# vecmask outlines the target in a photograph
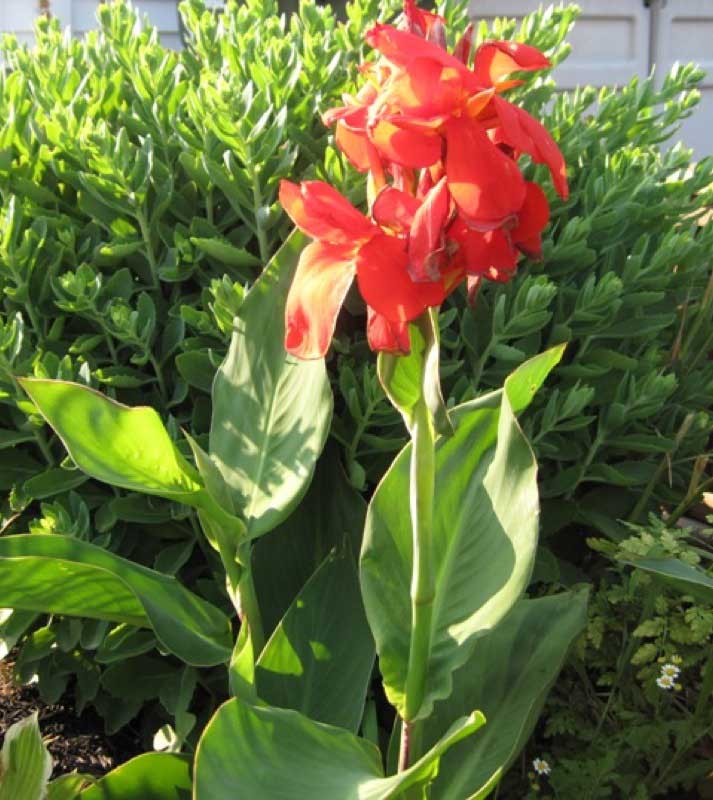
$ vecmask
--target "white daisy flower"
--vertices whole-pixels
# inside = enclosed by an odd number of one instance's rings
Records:
[[[532,765],[535,772],[539,775],[549,775],[551,771],[551,767],[549,763],[545,760],[538,757],[533,760]]]
[[[681,671],[679,667],[672,663],[667,663],[662,665],[661,670],[661,675],[670,677],[674,679],[678,677]]]
[[[664,690],[671,690],[675,685],[675,680],[671,675],[662,674],[656,681],[657,685]]]

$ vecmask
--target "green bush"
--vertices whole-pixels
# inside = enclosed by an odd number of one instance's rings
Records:
[[[311,173],[322,163],[329,139],[317,113],[352,88],[364,32],[383,5],[372,0],[359,0],[348,7],[346,22],[338,22],[331,10],[305,1],[298,16],[280,16],[277,2],[230,3],[219,16],[192,0],[181,5],[188,47],[178,54],[162,46],[153,28],[142,27],[136,13],[121,2],[99,6],[99,29],[81,40],[67,38],[55,22],[38,21],[36,48],[29,50],[6,36],[1,51],[6,68],[0,76],[0,288],[3,297],[0,318],[0,447],[5,448],[0,469],[3,532],[38,530],[75,535],[170,574],[178,573],[216,602],[227,602],[223,588],[214,582],[215,555],[202,551],[193,513],[184,507],[109,488],[86,479],[64,459],[64,448],[35,413],[14,379],[26,375],[79,380],[129,404],[145,403],[157,408],[174,433],[182,426],[200,439],[209,430],[209,386],[226,349],[234,315],[245,290],[291,227],[275,202],[279,179]],[[195,685],[196,675],[155,660],[156,642],[150,632],[66,619],[45,620],[16,611],[0,623],[3,652],[22,641],[15,672],[23,682],[37,675],[42,698],[53,702],[74,684],[78,710],[93,702],[112,732],[128,722],[153,697],[175,718],[177,687]],[[134,685],[125,677],[153,667],[156,676]],[[208,675],[202,690],[214,692]]]
[[[544,722],[529,747],[530,757],[545,756],[553,772],[544,780],[533,775],[520,779],[514,769],[503,795],[529,798],[584,797],[594,799],[618,797],[646,800],[656,797],[698,796],[695,788],[710,773],[712,762],[706,746],[713,726],[713,709],[709,701],[713,678],[713,605],[706,600],[654,582],[649,574],[617,564],[605,570],[590,601],[588,628],[549,697]],[[592,540],[591,545],[613,559],[652,558],[675,558],[696,566],[710,561],[711,529],[673,530],[653,515],[647,526],[631,526],[628,537],[616,546],[607,540]],[[672,689],[658,686],[663,669],[678,668]]]

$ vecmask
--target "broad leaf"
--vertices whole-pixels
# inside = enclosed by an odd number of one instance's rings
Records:
[[[187,663],[199,666],[209,666],[227,662],[230,656],[231,633],[229,620],[221,611],[184,588],[173,578],[121,558],[103,549],[74,538],[56,535],[28,534],[0,537],[0,607],[107,620],[142,627],[151,627],[162,646]]]
[[[294,233],[274,257],[248,294],[238,313],[228,355],[217,373],[213,387],[213,413],[209,449],[234,497],[234,506],[246,520],[250,537],[257,537],[271,530],[286,518],[305,492],[328,433],[332,410],[332,396],[323,360],[300,361],[287,354],[284,348],[284,311],[287,294],[304,241],[303,235]]]
[[[544,704],[547,693],[559,673],[571,645],[586,625],[587,591],[580,591],[532,600],[521,600],[497,628],[479,640],[471,657],[453,676],[453,692],[449,698],[435,704],[433,715],[424,722],[423,748],[427,749],[447,729],[450,722],[474,704],[485,713],[487,724],[476,738],[464,745],[456,745],[444,758],[441,772],[432,789],[432,800],[462,800],[474,797],[486,797],[526,743]]]
[[[276,629],[259,657],[256,673],[258,695],[271,705],[298,710],[311,719],[356,731],[362,718],[367,689],[374,662],[374,645],[362,605],[357,572],[350,552],[329,556],[299,594]]]
[[[342,729],[314,722],[292,710],[252,706],[234,698],[222,706],[205,729],[198,748],[195,765],[195,800],[233,800],[244,797],[253,800],[305,800],[309,798],[327,798],[337,800],[385,800],[398,797],[409,788],[429,782],[437,773],[440,758],[450,747],[479,728],[485,720],[478,712],[455,722],[429,753],[404,772],[385,779],[378,747]]]
[[[624,563],[653,575],[658,579],[675,588],[683,594],[692,595],[705,604],[713,604],[713,577],[701,569],[675,558],[647,558],[632,560],[621,560]]]
[[[318,462],[314,478],[306,495],[295,511],[276,529],[255,542],[252,558],[254,579],[261,609],[264,630],[267,636],[275,628],[301,589],[332,550],[342,548],[347,542],[356,560],[359,555],[366,511],[366,504],[360,494],[352,488],[344,474],[336,447],[328,444]]]
[[[435,585],[426,694],[418,717],[428,716],[434,701],[450,695],[452,673],[468,659],[478,636],[493,628],[512,607],[527,586],[537,548],[538,502],[535,458],[513,415],[510,397],[518,410],[526,406],[563,351],[559,348],[533,359],[508,378],[504,389],[453,409],[450,415],[456,432],[449,438],[440,438],[436,445],[436,475],[433,538]],[[410,589],[413,565],[411,521],[408,507],[410,444],[401,451],[377,489],[369,506],[361,562],[361,582],[366,611],[375,639],[387,696],[401,713],[404,709],[404,695],[411,634],[411,606]]]
[[[156,411],[149,407],[127,407],[83,385],[69,382],[39,379],[20,379],[21,384],[39,411],[60,437],[72,459],[81,470],[95,479],[126,489],[159,495],[181,502],[190,502],[191,497],[201,492],[202,486],[199,475],[178,451]]]
[[[48,783],[52,769],[52,760],[43,742],[36,713],[9,727],[6,733],[2,750],[0,754],[0,800],[43,800],[46,796]]]
[[[192,793],[191,765],[189,759],[180,755],[164,753],[148,753],[134,758],[117,768],[78,795],[78,800],[190,800]]]

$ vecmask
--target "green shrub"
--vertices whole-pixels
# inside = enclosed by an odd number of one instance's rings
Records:
[[[570,797],[604,798],[623,797],[641,800],[657,797],[680,797],[688,790],[696,797],[696,787],[712,770],[707,746],[713,722],[713,709],[709,701],[713,677],[713,605],[654,582],[649,574],[617,564],[607,569],[590,601],[589,625],[547,702],[545,721],[529,748],[530,758],[544,755],[553,770],[546,780],[531,775],[520,780],[514,769],[504,796],[535,798]],[[711,530],[673,530],[653,515],[647,526],[632,526],[628,537],[617,546],[606,540],[594,540],[590,544],[611,558],[677,558],[694,565],[710,563]],[[680,669],[671,689],[657,685],[664,666]]]
[[[36,49],[28,50],[7,36],[1,48],[6,69],[0,76],[0,289],[3,298],[0,319],[0,447],[5,448],[0,469],[0,490],[7,498],[2,511],[3,532],[31,530],[71,534],[165,572],[182,576],[216,602],[227,602],[222,587],[214,582],[215,555],[201,550],[194,515],[184,507],[109,488],[88,480],[63,460],[64,447],[34,413],[14,378],[29,375],[78,380],[132,405],[143,402],[157,408],[174,433],[182,426],[199,438],[209,430],[209,389],[245,290],[291,227],[275,202],[279,179],[312,173],[323,160],[329,137],[317,114],[352,86],[365,28],[384,4],[362,0],[348,6],[346,22],[338,22],[331,10],[305,1],[298,16],[279,16],[277,2],[231,3],[219,16],[192,0],[181,5],[188,45],[180,54],[162,47],[154,30],[141,26],[136,13],[121,2],[99,6],[99,29],[82,40],[69,39],[54,22],[38,21]],[[78,709],[93,702],[113,731],[130,721],[147,701],[158,697],[173,718],[178,714],[169,696],[197,679],[164,659],[156,679],[133,686],[124,677],[155,665],[155,641],[150,632],[66,619],[45,620],[17,611],[0,621],[3,653],[22,640],[15,671],[22,682],[37,676],[41,696],[51,702],[74,684]],[[201,690],[214,692],[208,675]]]

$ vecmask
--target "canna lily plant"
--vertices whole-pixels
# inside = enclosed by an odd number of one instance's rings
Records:
[[[197,667],[226,666],[231,698],[216,711],[200,737],[191,770],[185,755],[144,755],[91,787],[78,782],[61,797],[179,798],[191,791],[195,800],[449,798],[486,798],[525,743],[570,644],[584,625],[586,599],[581,592],[525,600],[537,547],[538,503],[535,459],[517,421],[563,352],[557,347],[518,367],[500,390],[451,409],[443,401],[439,380],[438,307],[462,285],[473,297],[481,279],[505,281],[515,272],[521,253],[537,258],[550,209],[543,189],[522,177],[521,155],[548,166],[558,194],[567,197],[566,165],[544,126],[503,96],[521,81],[516,75],[548,68],[546,56],[522,43],[486,42],[473,53],[472,27],[448,53],[444,20],[407,0],[400,26],[377,25],[366,37],[378,57],[363,67],[364,88],[324,116],[347,159],[367,177],[367,215],[321,181],[281,184],[280,201],[297,228],[247,295],[238,315],[230,350],[215,379],[209,441],[176,444],[153,409],[125,407],[82,385],[38,379],[20,381],[40,416],[55,429],[76,466],[98,481],[167,498],[196,510],[205,537],[223,568],[234,619],[170,577],[137,565],[91,544],[53,534],[0,537],[0,606],[101,619],[152,629],[163,651]],[[287,581],[290,567],[273,542],[306,493],[329,430],[332,402],[324,360],[346,295],[354,279],[367,307],[367,332],[384,390],[403,418],[411,437],[369,500],[357,565],[346,532],[358,510],[322,520],[339,493],[321,496],[308,519],[307,540],[326,529],[333,545],[275,624],[271,599],[256,580],[256,548],[273,563],[274,580]],[[388,703],[376,701],[381,683]]]

